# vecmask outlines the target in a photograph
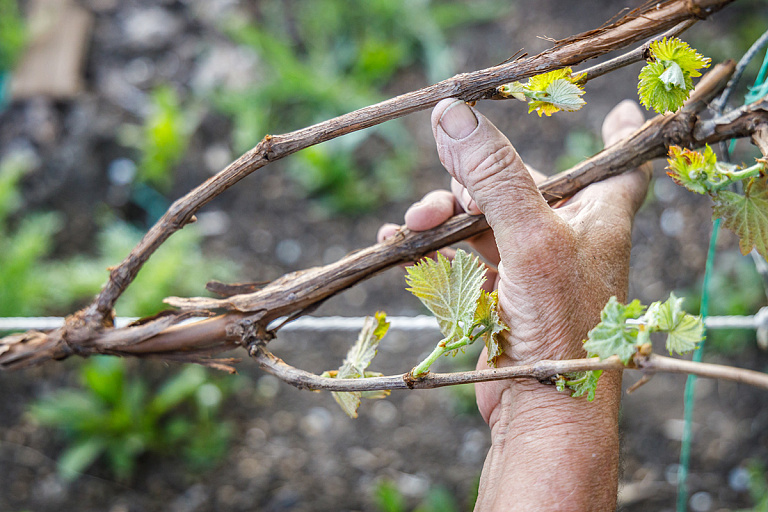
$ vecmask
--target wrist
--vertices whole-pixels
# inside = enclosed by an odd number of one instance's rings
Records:
[[[604,372],[600,380],[595,400],[590,402],[583,398],[573,399],[565,392],[558,392],[555,387],[532,381],[507,383],[496,406],[488,418],[491,429],[492,445],[484,469],[478,510],[614,510],[618,481],[618,415],[621,387],[621,372]],[[540,503],[543,496],[552,502]]]
[[[580,425],[603,428],[613,425],[613,421],[617,416],[620,403],[622,371],[604,371],[600,378],[594,401],[590,402],[585,397],[573,398],[568,391],[558,391],[555,386],[538,382],[533,379],[514,379],[500,383],[499,399],[485,417],[492,431],[498,422],[503,422],[502,429],[511,426],[528,430],[537,429],[556,429],[560,427],[575,428]]]

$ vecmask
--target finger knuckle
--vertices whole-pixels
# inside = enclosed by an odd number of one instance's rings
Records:
[[[480,190],[495,186],[500,179],[509,179],[513,174],[514,169],[518,162],[519,156],[512,146],[505,145],[497,148],[483,158],[471,173],[471,179],[475,189]]]

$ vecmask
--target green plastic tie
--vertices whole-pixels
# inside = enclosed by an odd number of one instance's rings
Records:
[[[684,395],[684,425],[679,466],[677,477],[678,486],[677,503],[677,512],[683,512],[687,510],[688,491],[687,486],[687,478],[689,470],[692,435],[692,424],[694,405],[694,395],[697,376],[692,374],[687,377]],[[716,242],[721,222],[719,218],[714,221],[712,234],[710,240],[702,288],[700,314],[704,322],[708,314],[709,298],[709,283],[713,269],[716,250]],[[705,338],[694,352],[692,360],[698,362],[702,360]],[[706,338],[706,326],[703,332]]]

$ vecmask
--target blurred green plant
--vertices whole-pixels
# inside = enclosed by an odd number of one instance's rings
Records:
[[[50,259],[54,246],[54,236],[62,226],[61,217],[54,213],[28,213],[22,216],[18,215],[23,203],[19,188],[21,180],[31,167],[31,161],[22,154],[12,154],[0,161],[0,316],[25,316],[64,312],[93,296],[100,288],[107,277],[106,268],[126,256],[143,234],[128,224],[113,218],[106,218],[97,242],[98,255],[82,255],[56,260]],[[142,316],[156,313],[164,297],[171,295],[186,295],[199,293],[208,278],[228,280],[236,273],[236,265],[221,258],[207,258],[200,247],[202,237],[193,225],[176,234],[164,244],[141,270],[134,283],[118,301],[117,308],[119,314],[126,316]]]
[[[166,381],[152,397],[146,382],[138,378],[128,379],[122,359],[97,356],[81,367],[80,374],[83,389],[62,390],[31,405],[32,415],[42,424],[61,428],[70,443],[60,458],[61,474],[68,479],[74,478],[100,456],[105,455],[115,476],[123,481],[131,476],[137,457],[146,452],[180,453],[192,469],[208,467],[222,456],[226,450],[231,432],[231,423],[219,421],[218,410],[233,381],[211,382],[202,367],[190,366]],[[0,161],[0,316],[25,316],[70,310],[76,303],[92,297],[107,278],[106,266],[125,257],[142,235],[138,229],[111,217],[97,238],[97,256],[80,255],[65,259],[49,260],[54,246],[53,237],[62,225],[59,215],[52,213],[29,213],[19,216],[23,203],[19,183],[32,166],[32,161],[21,153],[13,153]],[[200,247],[201,235],[195,230],[185,229],[169,240],[141,270],[134,284],[118,301],[117,311],[124,316],[142,316],[156,313],[166,295],[198,293],[210,273],[226,279],[234,275],[234,265],[226,260],[205,258]]]
[[[26,24],[20,12],[17,0],[0,0],[0,73],[12,70],[27,42],[27,36],[28,34]]]
[[[230,280],[236,273],[236,264],[223,258],[207,257],[200,248],[202,237],[193,225],[178,232],[159,248],[142,268],[133,283],[118,300],[116,307],[118,314],[124,316],[142,316],[154,314],[163,306],[162,299],[170,295],[188,295],[200,293],[209,279]],[[138,228],[121,221],[114,219],[103,227],[97,238],[98,254],[96,258],[77,256],[62,262],[51,262],[50,269],[51,296],[56,304],[69,303],[80,298],[92,296],[100,288],[107,276],[103,269],[125,257],[138,242],[143,234]],[[96,274],[94,268],[100,271]]]
[[[136,182],[149,184],[166,193],[173,184],[173,172],[176,165],[182,160],[188,145],[191,134],[196,123],[196,115],[189,105],[183,106],[175,89],[167,85],[162,85],[155,88],[150,94],[150,102],[149,113],[142,126],[130,125],[123,126],[119,135],[122,144],[136,148],[142,153],[137,168]]]
[[[216,463],[225,454],[232,431],[232,424],[219,418],[221,403],[232,386],[211,381],[202,367],[190,365],[162,383],[156,391],[151,393],[147,382],[139,377],[130,378],[121,359],[109,356],[96,356],[81,366],[79,374],[82,388],[59,390],[33,403],[29,409],[32,417],[42,425],[59,428],[68,443],[58,460],[59,473],[66,480],[74,480],[101,457],[105,457],[112,473],[119,481],[128,481],[133,474],[139,457],[147,453],[170,455],[179,453],[193,469],[204,469]]]
[[[233,118],[233,142],[237,151],[243,152],[255,145],[269,129],[271,133],[291,130],[348,112],[382,100],[384,90],[398,73],[415,64],[425,68],[429,81],[445,79],[453,73],[453,64],[445,35],[446,29],[494,18],[509,7],[492,1],[476,2],[468,12],[465,3],[394,0],[376,0],[352,3],[346,0],[300,0],[291,4],[270,0],[259,3],[259,17],[253,22],[242,20],[233,21],[225,30],[233,40],[256,51],[264,68],[257,86],[239,91],[218,91],[214,96],[214,103],[220,111]],[[289,171],[310,197],[321,198],[321,204],[330,211],[352,213],[372,209],[385,201],[403,198],[409,189],[407,180],[416,155],[415,147],[401,122],[392,121],[301,152],[291,162]]]
[[[747,462],[747,471],[749,475],[748,489],[752,500],[755,504],[754,507],[747,509],[742,509],[736,512],[768,512],[768,478],[765,466],[763,462],[756,460],[751,460]]]
[[[0,161],[0,316],[17,316],[41,313],[41,308],[48,305],[49,288],[45,273],[39,271],[42,260],[52,251],[54,233],[59,229],[61,224],[58,216],[52,213],[38,213],[26,215],[11,228],[10,217],[18,211],[23,204],[19,190],[20,182],[32,165],[31,159],[21,153],[14,153]]]
[[[376,485],[373,492],[375,505],[380,512],[405,512],[409,510],[406,499],[393,481],[388,479],[381,479]],[[412,510],[412,512],[458,512],[459,508],[456,498],[445,488],[438,486],[430,488],[423,500]]]

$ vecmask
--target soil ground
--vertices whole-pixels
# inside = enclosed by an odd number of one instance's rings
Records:
[[[29,420],[26,404],[52,390],[74,382],[78,360],[69,360],[0,376],[0,511],[281,511],[373,510],[376,483],[391,479],[412,508],[432,489],[445,488],[455,497],[458,510],[467,510],[489,443],[489,431],[473,406],[471,389],[394,393],[388,400],[365,403],[357,421],[341,415],[330,395],[301,392],[264,374],[246,360],[238,365],[241,382],[222,415],[236,423],[236,433],[225,461],[203,473],[188,471],[178,459],[150,455],[142,458],[135,476],[127,485],[113,481],[104,465],[96,465],[77,481],[67,485],[57,476],[55,459],[64,447],[60,438]],[[93,41],[87,58],[86,91],[70,101],[56,102],[42,98],[13,102],[0,115],[0,153],[15,144],[28,144],[43,162],[25,184],[26,209],[63,211],[68,221],[57,237],[57,253],[67,256],[95,243],[94,212],[110,193],[106,170],[111,161],[127,154],[114,138],[120,124],[138,120],[130,102],[156,80],[186,85],[196,71],[195,48],[222,39],[205,20],[206,2],[165,2],[157,5],[173,22],[160,31],[155,46],[130,45],[120,21],[156,4],[152,2],[91,0],[82,3],[96,14]],[[228,229],[206,239],[206,249],[242,263],[242,280],[269,280],[290,271],[326,263],[373,242],[377,228],[384,221],[399,222],[408,205],[448,181],[436,157],[429,127],[428,111],[405,119],[420,150],[408,196],[375,212],[351,217],[331,216],[318,211],[277,163],[267,171],[254,174],[213,202],[206,210],[225,213]],[[736,510],[754,505],[740,477],[749,460],[768,461],[768,394],[745,386],[720,382],[698,381],[690,482],[692,511]],[[659,164],[648,200],[635,222],[630,297],[647,302],[666,298],[670,291],[697,294],[711,228],[709,201],[674,188]],[[658,376],[622,401],[622,444],[621,511],[673,510],[682,418],[684,376]],[[560,38],[595,27],[635,2],[614,1],[578,2],[563,0],[515,1],[506,17],[450,33],[458,71],[470,71],[499,63],[520,47],[533,54],[551,45],[544,37]],[[577,113],[540,119],[513,102],[483,102],[477,107],[503,130],[532,167],[551,173],[568,150],[568,133],[598,134],[602,118],[620,99],[635,97],[637,65],[588,85],[588,107]],[[364,315],[382,309],[390,315],[413,315],[424,311],[404,290],[402,272],[394,268],[323,304],[316,315]],[[739,57],[749,43],[738,38],[746,21],[768,20],[764,4],[743,0],[688,32],[687,40],[704,52]],[[352,340],[348,333],[305,332],[280,335],[272,350],[293,365],[318,373],[338,366]],[[206,112],[178,174],[173,194],[179,196],[210,175],[211,148],[228,147],[229,121],[212,112]],[[438,333],[413,335],[394,330],[382,345],[375,369],[388,373],[404,372],[437,342]],[[705,360],[767,370],[768,355],[758,349],[751,333],[740,352],[711,351]],[[428,84],[417,68],[397,79],[387,92],[394,95]],[[164,364],[132,361],[131,371],[159,381],[172,370]],[[750,265],[736,253],[735,237],[724,232],[717,245],[723,260]],[[442,370],[473,367],[471,355],[439,362]],[[137,58],[156,71],[148,78],[125,76],[127,70],[136,70]],[[716,291],[714,302],[739,294],[723,269],[726,286]],[[627,371],[626,386],[639,378]],[[287,264],[284,248],[294,251]]]

